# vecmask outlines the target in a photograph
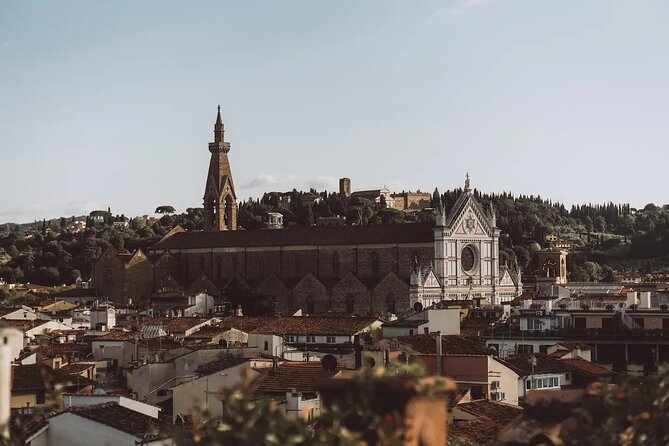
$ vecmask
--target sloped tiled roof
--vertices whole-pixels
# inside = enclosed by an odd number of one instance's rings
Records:
[[[132,339],[133,333],[123,330],[112,330],[104,335],[96,338],[93,340],[100,341],[123,341]]]
[[[400,319],[393,321],[384,323],[382,327],[388,327],[411,328],[416,328],[423,324],[427,324],[428,322],[427,320],[415,319]]]
[[[59,370],[55,370],[41,363],[30,365],[15,365],[11,367],[12,375],[12,392],[25,392],[45,390],[52,390],[54,385],[58,383],[70,386],[80,384],[82,387],[91,383],[83,377],[78,381],[73,380],[71,376]]]
[[[70,408],[67,412],[99,423],[144,440],[154,439],[158,437],[161,424],[159,420],[119,405],[116,401],[94,405],[75,407]]]
[[[442,336],[442,354],[447,355],[493,355],[495,351],[487,347],[482,343],[474,341],[457,335]],[[397,342],[402,345],[408,347],[415,352],[421,354],[436,355],[436,335],[421,335],[397,337]]]
[[[155,250],[174,249],[229,247],[237,246],[248,247],[306,245],[339,245],[362,244],[403,243],[433,243],[433,223],[408,223],[398,224],[363,226],[327,227],[319,226],[301,227],[273,230],[218,231],[208,232],[181,232],[160,241],[151,248]]]
[[[206,375],[234,367],[244,363],[248,362],[248,358],[230,357],[227,357],[215,362],[200,366],[197,370],[198,374]]]
[[[10,430],[11,438],[14,442],[9,444],[25,444],[30,438],[32,436],[36,434],[42,429],[48,425],[47,421],[43,415],[33,414],[21,414],[15,412],[11,414],[10,425]]]
[[[475,444],[486,444],[495,439],[501,430],[510,422],[522,415],[524,411],[519,407],[497,402],[481,400],[457,405],[457,408],[477,417],[477,420],[455,422],[450,428],[449,433],[449,437],[457,437],[464,438],[471,441]]]
[[[557,359],[542,353],[536,353],[532,355],[519,355],[506,358],[503,362],[515,371],[521,376],[526,376],[532,373],[538,374],[547,373],[564,373],[572,371],[574,369],[563,360]],[[536,364],[533,370],[531,363],[531,358],[533,355],[536,359]]]
[[[323,368],[321,362],[284,362],[278,366],[276,371],[270,371],[269,374],[262,376],[256,383],[256,393],[283,394],[294,389],[299,392],[316,392],[319,387],[324,383],[330,380],[339,370],[329,371]]]
[[[38,361],[42,361],[59,357],[66,356],[70,360],[75,359],[82,360],[90,356],[92,352],[90,344],[86,343],[80,343],[70,342],[68,343],[54,343],[41,346],[36,349],[37,357]]]
[[[144,327],[149,326],[162,326],[167,333],[175,333],[184,332],[211,319],[212,318],[182,317],[169,318],[167,317],[156,317],[146,321],[142,324]]]
[[[300,334],[309,335],[330,335],[353,336],[369,326],[379,319],[371,317],[329,317],[307,316],[291,316],[285,317],[273,318],[263,325],[252,331],[253,333],[264,334],[273,334],[280,335],[287,334],[296,335]]]
[[[611,376],[615,375],[615,373],[603,367],[581,358],[573,358],[569,359],[562,359],[561,361],[567,364],[574,369],[580,374],[584,376],[591,377],[604,377]]]

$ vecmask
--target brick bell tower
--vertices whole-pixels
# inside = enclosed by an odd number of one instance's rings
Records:
[[[228,156],[230,149],[230,143],[224,140],[224,126],[222,122],[219,104],[217,117],[214,129],[214,142],[209,143],[209,149],[211,156],[207,177],[203,201],[204,209],[204,231],[237,230],[237,200],[234,188]]]

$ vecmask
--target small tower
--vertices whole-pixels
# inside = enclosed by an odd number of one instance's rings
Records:
[[[339,192],[341,196],[348,197],[351,195],[351,181],[349,178],[343,177],[345,178],[340,178],[339,183]]]
[[[230,148],[230,143],[224,140],[224,126],[222,122],[219,104],[216,122],[214,128],[214,142],[209,143],[209,149],[211,156],[207,177],[203,202],[204,208],[204,231],[237,230],[237,202],[228,155]]]

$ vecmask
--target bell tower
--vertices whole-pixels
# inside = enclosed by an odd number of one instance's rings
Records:
[[[234,188],[228,156],[230,149],[230,143],[224,140],[224,126],[222,122],[219,104],[214,131],[214,141],[208,144],[211,155],[210,162],[207,176],[203,201],[204,209],[204,231],[237,230],[237,200]]]

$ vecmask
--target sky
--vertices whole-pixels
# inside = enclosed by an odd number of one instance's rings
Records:
[[[385,186],[393,190],[443,191],[462,186],[466,171],[472,175],[472,185],[482,191],[538,195],[568,204],[591,202],[628,202],[634,207],[668,203],[669,145],[669,3],[665,0],[486,0],[227,1],[43,1],[4,0],[0,2],[0,223],[79,215],[104,207],[129,216],[151,214],[157,205],[172,205],[180,211],[201,205],[217,106],[221,105],[238,199],[261,196],[264,191],[302,189],[337,190],[338,177],[350,177],[353,190]]]

